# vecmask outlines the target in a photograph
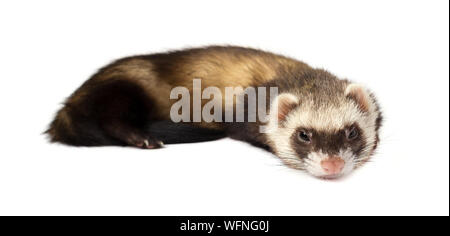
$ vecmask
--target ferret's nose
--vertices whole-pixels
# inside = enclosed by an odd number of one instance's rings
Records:
[[[345,161],[343,160],[339,157],[331,157],[329,158],[321,161],[321,165],[323,169],[327,174],[331,175],[335,175],[341,173],[345,165]]]

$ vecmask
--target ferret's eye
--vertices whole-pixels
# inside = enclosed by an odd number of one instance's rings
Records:
[[[350,127],[350,128],[346,130],[346,136],[348,140],[352,140],[356,139],[359,135],[359,133],[355,126],[354,126]]]
[[[310,143],[311,141],[311,135],[306,132],[306,131],[303,130],[299,132],[298,135],[299,140],[306,143]]]

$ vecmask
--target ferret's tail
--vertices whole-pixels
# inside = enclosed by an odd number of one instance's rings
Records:
[[[160,121],[152,122],[148,127],[146,131],[153,137],[167,144],[192,143],[210,141],[217,140],[226,137],[225,131],[204,128],[198,127],[192,124],[184,123],[175,123],[169,120],[164,121]]]
[[[62,109],[58,111],[54,119],[50,124],[48,129],[43,133],[47,135],[48,135],[49,138],[51,142],[61,142],[66,143],[68,142],[70,138],[68,134],[71,133],[71,126],[70,128],[71,120],[66,108],[64,106]]]
[[[82,117],[71,111],[69,106],[65,105],[63,108],[58,111],[54,119],[50,124],[48,129],[43,133],[49,137],[50,142],[57,142],[69,145],[76,146],[93,146],[114,145],[118,145],[119,142],[105,135],[103,131],[96,125],[88,119]]]

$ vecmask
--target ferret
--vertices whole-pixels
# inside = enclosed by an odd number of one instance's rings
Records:
[[[340,79],[325,70],[313,68],[303,62],[284,56],[264,51],[249,48],[230,46],[211,46],[128,57],[116,61],[102,68],[70,95],[46,131],[51,141],[76,146],[131,146],[146,149],[161,148],[165,144],[204,142],[228,137],[243,141],[271,152],[281,159],[287,166],[306,171],[315,176],[323,178],[335,178],[345,175],[368,161],[374,153],[379,142],[379,132],[382,122],[382,115],[374,94],[364,87],[344,79]],[[276,88],[278,92],[275,98],[257,98],[266,100],[267,120],[250,122],[248,114],[242,122],[233,121],[227,122],[219,118],[212,121],[202,121],[193,122],[193,114],[189,114],[184,121],[174,121],[171,117],[172,106],[178,101],[170,94],[174,88],[183,88],[191,94],[195,93],[193,80],[200,80],[202,88],[212,87],[221,92],[225,91],[227,87],[256,88]],[[190,97],[189,111],[194,112],[194,99]],[[231,105],[235,110],[239,99],[232,99]],[[249,99],[244,99],[245,111],[249,110]],[[206,100],[201,100],[200,107],[206,106]],[[264,133],[259,129],[262,125],[267,126]],[[222,104],[218,106],[225,110],[227,105]],[[246,94],[235,94],[244,98]]]

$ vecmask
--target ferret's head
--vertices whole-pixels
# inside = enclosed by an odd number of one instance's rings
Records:
[[[344,80],[339,80],[327,73],[318,73],[319,78],[306,78],[298,89],[293,89],[280,93],[272,103],[271,108],[268,137],[275,154],[281,158],[284,163],[293,168],[305,170],[315,176],[323,178],[336,178],[347,174],[367,161],[375,151],[378,143],[378,133],[382,119],[381,113],[374,96],[368,90],[361,86]]]

